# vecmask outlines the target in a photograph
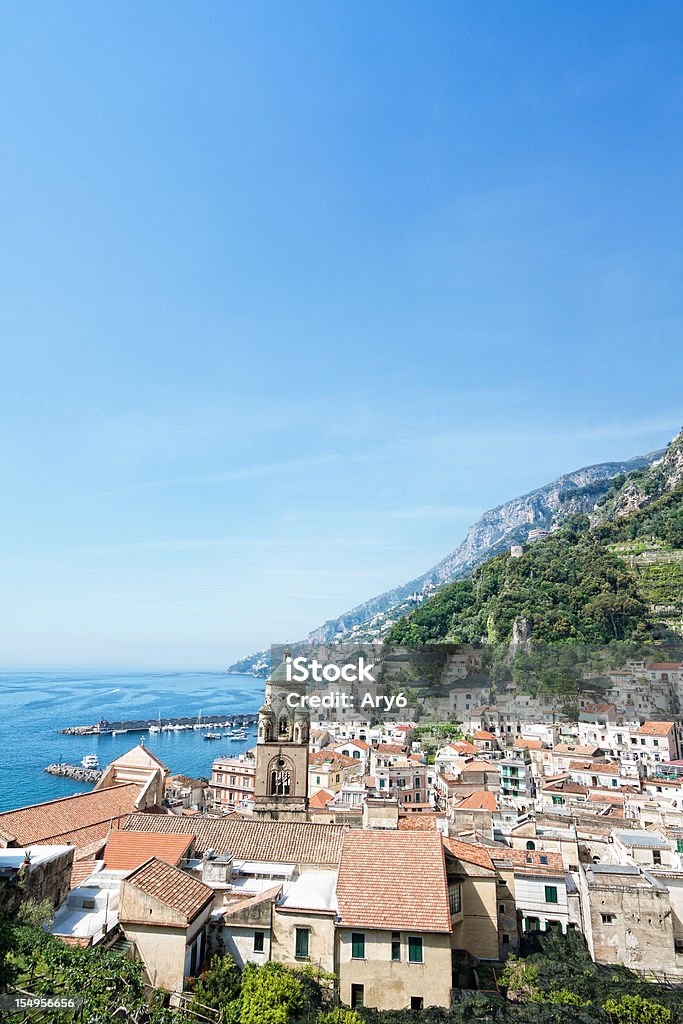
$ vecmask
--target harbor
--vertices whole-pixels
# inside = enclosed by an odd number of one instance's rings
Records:
[[[62,735],[83,736],[117,735],[129,733],[154,733],[173,731],[206,730],[210,732],[219,729],[247,729],[257,722],[257,714],[230,713],[220,714],[213,712],[203,718],[200,711],[198,715],[190,717],[162,717],[121,721],[109,721],[102,718],[97,724],[87,725],[69,726],[57,731]]]

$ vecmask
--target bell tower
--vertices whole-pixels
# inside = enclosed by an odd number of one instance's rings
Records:
[[[308,753],[310,718],[308,711],[298,707],[291,708],[286,700],[289,694],[305,695],[306,684],[289,681],[287,677],[291,654],[286,649],[283,663],[273,669],[266,685],[265,702],[259,712],[256,763],[254,815],[272,819],[302,818],[306,816],[308,805]]]

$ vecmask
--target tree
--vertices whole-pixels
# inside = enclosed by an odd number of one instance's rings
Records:
[[[194,1002],[200,1007],[207,1007],[217,1010],[222,1010],[230,1003],[239,997],[240,991],[240,975],[237,967],[232,957],[228,954],[221,956],[216,954],[212,958],[208,967],[199,977],[195,986],[194,995]]]
[[[240,1024],[286,1024],[303,1010],[304,1002],[303,985],[295,972],[276,962],[269,962],[260,967],[250,964],[246,964],[242,977],[242,1005],[240,1019]]]
[[[357,1011],[340,1007],[329,1011],[319,1013],[316,1019],[316,1024],[363,1024],[363,1019]]]
[[[671,1020],[671,1011],[662,1005],[637,995],[622,995],[620,999],[610,998],[604,1003],[603,1008],[616,1024],[668,1024]]]

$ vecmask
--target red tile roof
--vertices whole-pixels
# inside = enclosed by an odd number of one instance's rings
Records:
[[[452,742],[448,744],[446,749],[451,749],[458,755],[468,754],[475,755],[479,752],[477,747],[466,741],[458,741],[456,742]]]
[[[318,767],[328,763],[340,768],[358,766],[360,763],[359,759],[350,757],[330,748],[323,748],[322,750],[310,753],[309,758],[309,767]]]
[[[370,749],[370,744],[362,740],[356,739],[351,740],[347,740],[343,742],[337,742],[330,744],[328,749],[339,750],[345,746],[356,746],[362,750],[366,750]]]
[[[543,742],[537,738],[530,738],[520,737],[515,740],[514,747],[520,749],[526,749],[541,750],[544,746]]]
[[[198,879],[157,858],[153,857],[140,867],[125,880],[122,887],[129,885],[152,897],[178,913],[189,923],[209,904],[213,901],[213,890]],[[122,894],[121,918],[124,922],[133,920],[125,915],[125,888]],[[144,923],[149,924],[149,918]]]
[[[123,824],[128,814],[135,810],[135,802],[140,794],[140,785],[129,783],[87,793],[75,795],[0,813],[0,830],[11,837],[20,845],[70,843],[79,848],[104,839],[112,827],[116,828]]]
[[[105,848],[104,855],[104,867],[113,870],[134,870],[153,857],[157,857],[172,865],[177,865],[187,853],[194,840],[194,835],[182,834],[178,835],[153,833],[127,830],[112,833]]]
[[[412,831],[431,832],[437,830],[437,814],[428,812],[420,812],[405,814],[399,816],[398,827],[399,831]],[[446,816],[441,815],[442,818]]]
[[[130,816],[125,830],[196,835],[195,850],[201,855],[206,849],[213,849],[218,855],[230,852],[238,859],[300,864],[304,863],[337,866],[339,862],[347,826],[297,821],[275,821],[227,816],[219,819],[200,814],[190,818],[173,815],[137,813]]]
[[[368,831],[350,830],[346,836],[337,886],[337,894],[341,926],[420,932],[451,932],[451,924],[442,835],[436,832]]]
[[[495,812],[498,808],[496,797],[491,791],[485,790],[477,790],[466,797],[459,803],[455,807],[456,810],[474,810],[481,809]]]
[[[494,740],[496,739],[495,735],[485,730],[479,730],[473,734],[473,740]]]
[[[309,806],[313,809],[318,809],[326,807],[329,802],[334,798],[334,793],[324,788],[316,792],[313,796],[309,798]]]
[[[507,850],[502,858],[511,861],[515,868],[527,869],[536,872],[541,871],[556,874],[565,872],[562,855],[555,852],[516,850]]]
[[[475,864],[493,871],[494,867],[490,852],[482,845],[465,843],[455,839],[444,838],[444,845],[449,852],[459,860],[469,863]]]
[[[567,755],[567,754],[590,757],[600,748],[596,744],[588,745],[561,743],[553,747],[553,754]]]
[[[665,737],[674,729],[674,723],[669,721],[645,721],[635,732],[636,735],[648,735],[658,737]]]
[[[406,753],[406,747],[403,745],[384,743],[386,744],[379,744],[373,749],[378,753],[392,755],[397,755]]]

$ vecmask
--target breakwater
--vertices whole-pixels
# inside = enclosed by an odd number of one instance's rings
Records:
[[[44,769],[48,774],[65,777],[81,782],[93,784],[98,782],[101,778],[103,773],[101,770],[85,768],[77,765],[62,763],[54,763],[49,765]]]

